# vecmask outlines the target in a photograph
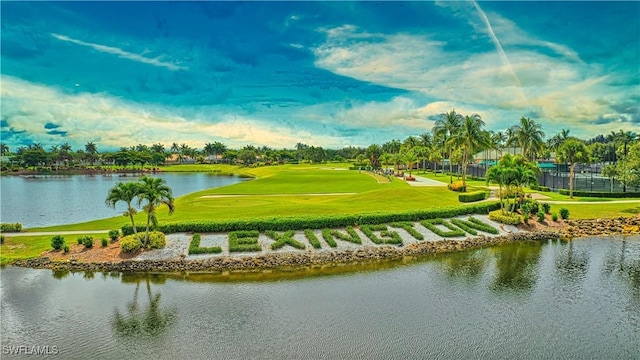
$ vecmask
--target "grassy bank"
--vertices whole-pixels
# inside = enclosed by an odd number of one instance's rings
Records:
[[[52,236],[38,235],[40,236],[17,236],[13,237],[10,235],[5,235],[5,240],[4,244],[0,246],[0,265],[6,265],[16,260],[23,259],[34,258],[39,256],[44,252],[52,249],[51,244]],[[85,234],[63,235],[66,245],[76,244],[78,238],[87,235],[91,236],[94,240],[94,247],[100,247],[100,239],[104,238],[108,238],[108,232],[103,234]]]

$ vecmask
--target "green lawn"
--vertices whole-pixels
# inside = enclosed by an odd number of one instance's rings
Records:
[[[15,260],[33,258],[37,257],[44,252],[52,249],[51,244],[52,236],[17,236],[5,235],[4,245],[0,245],[0,264],[5,265]],[[84,236],[83,234],[73,235],[63,235],[66,244],[71,248],[71,244],[76,244],[78,237]],[[103,234],[85,234],[93,237],[94,241],[94,247],[100,247],[100,239],[104,238],[108,238],[108,233]]]

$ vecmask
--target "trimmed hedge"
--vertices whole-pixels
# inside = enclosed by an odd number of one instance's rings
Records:
[[[189,246],[188,253],[190,255],[198,254],[221,253],[222,251],[221,247],[217,246],[209,247],[200,247],[201,235],[199,234],[194,234],[191,241]]]
[[[22,229],[22,224],[20,223],[1,223],[0,226],[0,231],[5,232],[20,232]]]
[[[458,196],[458,200],[461,202],[465,202],[465,203],[478,201],[483,200],[484,200],[486,196],[486,192],[484,191],[475,191],[477,192],[465,193],[460,193]]]
[[[274,250],[281,248],[285,245],[289,245],[295,248],[300,249],[305,249],[305,245],[297,240],[293,239],[293,236],[295,232],[294,230],[290,230],[280,234],[272,230],[268,230],[265,232],[267,236],[276,241],[276,242],[271,244],[271,249]]]
[[[465,232],[455,226],[449,222],[445,220],[439,218],[437,219],[425,220],[419,223],[431,231],[436,234],[442,237],[458,237],[465,236]],[[445,231],[435,226],[436,225],[441,225],[447,227],[450,231]]]
[[[573,196],[584,197],[609,198],[633,198],[640,197],[640,192],[597,192],[587,191],[573,190]],[[558,194],[565,195],[570,195],[570,191],[565,189],[560,189]]]
[[[364,225],[359,228],[373,243],[380,245],[381,244],[402,244],[402,240],[398,233],[394,231],[389,231],[386,225],[379,224],[377,225]],[[380,233],[380,238],[373,232],[378,230]]]
[[[502,214],[502,210],[496,210],[489,213],[489,219],[500,223],[512,225],[519,225],[522,221],[522,219],[519,214],[514,214],[510,215],[506,214]]]
[[[224,232],[255,230],[260,231],[270,230],[277,231],[335,228],[360,225],[371,225],[398,222],[417,222],[422,220],[440,218],[450,218],[461,215],[478,214],[486,214],[490,211],[501,208],[498,201],[478,204],[429,210],[418,210],[395,213],[376,213],[329,215],[293,217],[274,217],[240,220],[218,221],[208,220],[177,222],[161,224],[156,229],[166,234],[181,232],[190,232],[201,233]],[[122,229],[123,236],[132,234],[132,228],[130,224],[125,224]]]
[[[134,252],[138,251],[141,247],[141,243],[139,239],[134,235],[129,235],[121,238],[119,242],[120,246],[122,252],[127,253]]]
[[[551,188],[546,186],[542,186],[534,184],[531,184],[530,187],[530,189],[537,191],[547,192],[551,192]]]
[[[134,252],[142,248],[142,242],[145,241],[146,233],[141,232],[136,235],[128,235],[121,238],[119,242],[120,246],[122,252]],[[166,237],[164,233],[157,231],[153,231],[149,233],[149,243],[147,244],[147,248],[152,249],[158,249],[166,247]]]
[[[251,231],[235,231],[229,232],[228,239],[230,252],[242,252],[261,251],[262,249],[261,245],[258,243],[259,233],[256,229]]]
[[[410,222],[394,222],[389,225],[396,228],[400,228],[406,231],[412,236],[418,240],[424,240],[424,236],[420,233],[414,228],[414,224]]]
[[[346,229],[347,234],[344,233],[338,230],[332,229],[323,229],[322,232],[323,237],[332,248],[338,245],[334,242],[334,237],[339,239],[345,241],[351,242],[357,244],[361,244],[361,240],[359,236],[351,226],[348,226]],[[335,245],[332,245],[332,240]]]
[[[309,229],[305,229],[304,232],[305,235],[308,240],[314,248],[319,249],[321,248],[321,244],[319,240],[315,234],[314,235],[313,230]]]

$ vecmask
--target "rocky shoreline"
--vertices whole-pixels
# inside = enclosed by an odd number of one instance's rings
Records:
[[[591,236],[604,236],[640,233],[640,217],[584,220],[567,220],[566,227],[557,230],[525,231],[496,236],[484,236],[472,237],[462,240],[425,241],[402,246],[385,246],[367,247],[338,251],[311,251],[270,253],[255,255],[210,257],[205,259],[151,260],[127,260],[116,262],[105,262],[53,261],[46,257],[16,261],[13,265],[17,266],[43,269],[79,271],[114,272],[161,272],[165,273],[188,272],[211,272],[265,270],[270,269],[304,267],[331,264],[357,263],[375,260],[398,260],[403,258],[436,253],[452,252],[518,241],[543,241]]]

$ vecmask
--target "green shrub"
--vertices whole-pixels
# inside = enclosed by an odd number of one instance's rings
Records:
[[[527,224],[529,223],[529,213],[525,213],[522,218],[523,218],[524,223]]]
[[[113,241],[117,240],[120,234],[120,231],[116,229],[112,230],[111,229],[108,233],[109,238]]]
[[[564,219],[568,219],[570,214],[569,209],[565,208],[560,208],[559,210],[561,218]]]
[[[262,249],[261,245],[258,242],[259,236],[259,232],[256,230],[251,230],[249,231],[235,231],[229,232],[228,238],[229,248],[229,252],[240,252],[257,251],[261,251]]]
[[[424,240],[424,236],[420,233],[414,228],[414,224],[410,222],[394,222],[390,224],[392,227],[404,229],[406,231],[412,236],[418,240]]]
[[[166,238],[165,234],[159,231],[153,231],[149,233],[149,241],[147,245],[147,248],[154,249],[160,249],[165,247],[166,245]],[[146,237],[144,233],[139,233],[141,234],[137,234],[142,238]]]
[[[522,206],[522,210],[526,205],[529,214],[537,214],[539,210],[539,204],[537,200],[533,199],[526,199]],[[524,210],[523,211],[523,215],[524,214]]]
[[[543,211],[547,214],[549,214],[551,209],[551,205],[548,203],[542,203]]]
[[[167,234],[181,232],[209,233],[214,232],[249,231],[253,230],[262,231],[269,230],[280,231],[310,229],[336,228],[366,224],[380,224],[405,221],[416,222],[427,219],[442,218],[449,218],[461,215],[478,214],[486,214],[490,211],[501,208],[498,201],[452,207],[448,207],[431,210],[415,210],[404,212],[398,212],[328,215],[305,216],[295,217],[270,217],[251,219],[220,221],[199,220],[159,224],[157,230]],[[123,236],[132,234],[131,225],[126,225],[122,227]]]
[[[101,245],[102,247],[106,247],[108,246],[108,242],[109,242],[106,238],[102,238],[101,241]]]
[[[319,249],[321,248],[321,244],[319,240],[316,235],[315,235],[311,229],[305,229],[304,232],[305,235],[308,240],[314,248]]]
[[[468,233],[473,235],[477,235],[477,231],[469,226],[465,221],[458,219],[450,219],[451,223]]]
[[[1,223],[0,226],[0,231],[5,232],[20,232],[22,229],[22,224],[20,223]]]
[[[533,190],[545,192],[550,192],[551,190],[551,188],[546,186],[542,186],[535,184],[531,184],[530,187]]]
[[[504,214],[503,215],[502,210],[496,210],[489,213],[489,219],[500,223],[512,225],[519,225],[522,221],[520,215],[515,213],[511,214],[506,213]]]
[[[217,253],[221,253],[222,251],[221,247],[217,246],[211,247],[200,247],[201,235],[199,234],[194,234],[190,243],[188,251],[188,255],[200,254]]]
[[[135,235],[128,235],[122,237],[119,242],[120,246],[122,252],[126,253],[130,253],[138,251],[141,247],[141,243],[139,238]]]
[[[333,240],[334,237],[339,239],[357,244],[361,244],[361,239],[352,227],[348,226],[346,229],[347,234],[344,233],[338,230],[332,229],[323,229],[322,233],[325,240],[329,245],[333,247],[327,237],[331,238]]]
[[[64,253],[68,253],[69,252],[69,248],[68,245],[65,244],[63,247],[63,249]]]
[[[523,215],[529,215],[531,212],[531,210],[528,204],[527,203],[523,203],[520,208]]]
[[[84,236],[81,236],[76,239],[78,245],[82,245],[84,242]]]
[[[584,197],[593,197],[614,198],[633,198],[640,197],[640,192],[597,192],[587,191],[573,190],[573,196]],[[561,189],[557,192],[562,195],[570,195],[570,191],[565,189]]]
[[[467,219],[470,224],[467,224],[469,227],[485,232],[493,234],[498,234],[499,232],[497,229],[490,225],[478,219],[471,216]]]
[[[63,237],[60,235],[56,235],[54,236],[53,236],[51,241],[51,245],[53,249],[58,250],[62,249],[65,244],[64,237]]]
[[[473,202],[477,201],[484,200],[486,196],[486,192],[484,191],[474,191],[476,192],[464,193],[460,193],[458,196],[459,201],[462,202],[468,203],[469,202]]]
[[[287,231],[282,234],[278,234],[277,232],[271,230],[267,230],[265,233],[267,236],[276,241],[276,242],[271,244],[271,249],[274,250],[281,248],[285,245],[289,245],[295,248],[300,249],[304,249],[306,245],[292,238],[295,232],[294,230]]]
[[[553,213],[552,216],[552,220],[555,222],[559,221],[558,220],[558,213]]]
[[[363,233],[375,244],[402,244],[402,240],[398,233],[394,231],[389,231],[385,225],[381,224],[375,225],[362,225],[360,228]],[[378,230],[380,233],[380,238],[373,232]]]
[[[456,237],[465,236],[465,232],[451,224],[451,223],[445,220],[439,218],[435,219],[425,220],[420,222],[423,226],[439,236],[444,237]],[[450,231],[445,231],[435,226],[436,225],[441,225],[447,227]]]
[[[83,243],[84,247],[88,249],[93,247],[93,239],[90,237],[88,236],[83,239]]]
[[[539,211],[537,214],[537,218],[538,222],[543,223],[545,220],[545,213],[543,211]]]
[[[336,242],[331,234],[331,229],[324,229],[323,228],[322,233],[323,238],[327,244],[331,247],[337,247],[337,242]]]

